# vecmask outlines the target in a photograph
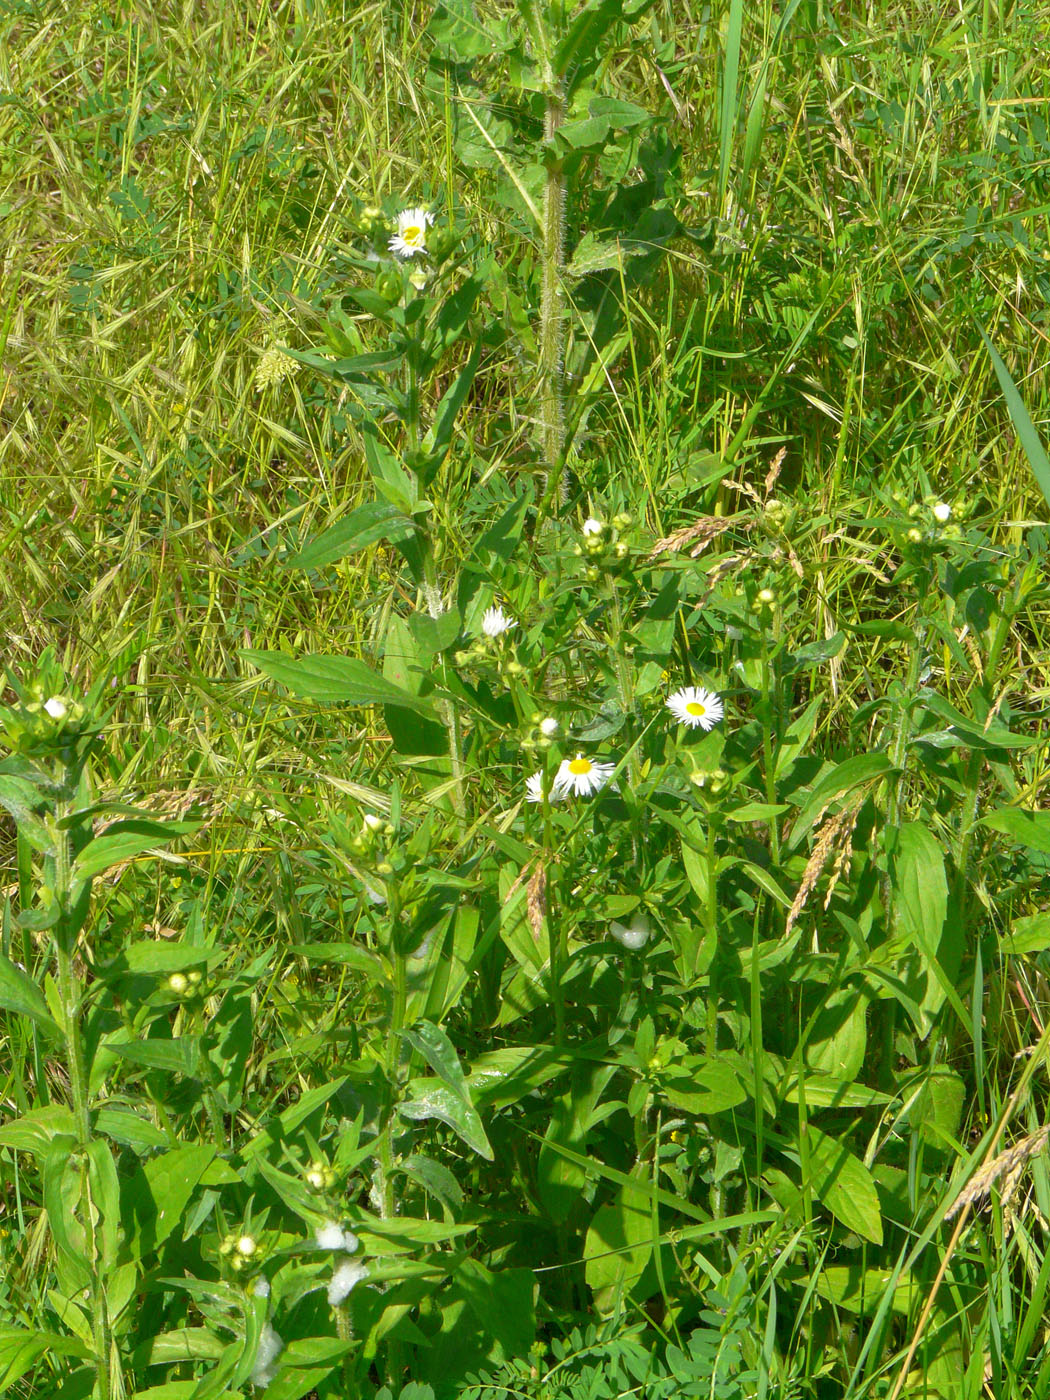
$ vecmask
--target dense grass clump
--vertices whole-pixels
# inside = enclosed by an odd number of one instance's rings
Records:
[[[18,0],[0,10],[0,463],[4,688],[0,713],[0,1082],[0,1387],[28,1400],[152,1400],[686,1396],[771,1400],[1040,1398],[1048,1389],[1045,1112],[1050,936],[1047,361],[1050,123],[1039,7],[673,4],[647,0],[449,0],[433,5],[96,6]]]

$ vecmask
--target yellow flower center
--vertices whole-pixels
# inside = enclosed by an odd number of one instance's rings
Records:
[[[686,709],[689,714],[700,717],[706,716],[707,708],[703,703],[696,701],[691,701],[686,704]]]
[[[420,226],[416,225],[408,225],[404,230],[402,237],[406,243],[415,243],[421,240],[422,234],[422,230]]]
[[[579,757],[569,762],[568,767],[570,772],[575,775],[583,775],[588,773],[592,770],[592,765],[590,761],[581,757]]]

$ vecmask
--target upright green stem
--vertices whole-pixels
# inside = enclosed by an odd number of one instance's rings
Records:
[[[771,667],[767,632],[764,624],[761,628],[761,677],[763,708],[762,742],[764,776],[767,802],[771,807],[776,805],[776,784],[773,739],[775,690],[771,682]],[[779,828],[776,815],[771,813],[769,818],[770,850],[774,863],[779,862]]]
[[[91,1301],[90,1314],[97,1369],[97,1400],[112,1400],[114,1392],[111,1358],[112,1338],[104,1279],[102,1275],[95,1209],[89,1197],[87,1154],[92,1143],[89,1097],[90,1091],[81,1032],[81,988],[73,966],[78,932],[69,915],[71,888],[71,839],[69,831],[58,829],[56,821],[56,842],[52,873],[52,888],[61,913],[55,932],[56,970],[62,1016],[75,1138],[85,1161],[83,1219],[88,1241]],[[59,821],[69,814],[69,804],[58,804],[55,815]]]
[[[563,300],[566,182],[563,163],[550,154],[543,203],[543,250],[539,361],[542,446],[546,477],[544,494],[554,510],[559,497],[565,448],[564,380],[565,327]],[[546,97],[544,136],[549,144],[565,118],[565,101],[561,84],[553,81]]]
[[[554,902],[552,887],[548,881],[546,892],[546,918],[548,934],[548,952],[552,1001],[555,1019],[555,1043],[560,1048],[564,1046],[566,1038],[566,1024],[562,973],[568,957],[567,934]],[[543,866],[545,871],[552,869],[553,834],[549,799],[545,797],[543,805]]]
[[[706,851],[707,875],[707,897],[705,902],[706,928],[705,944],[708,951],[708,984],[707,1003],[706,1052],[709,1057],[714,1055],[717,1049],[719,991],[717,974],[718,962],[717,851],[716,847],[717,827],[713,812],[709,811],[708,816]]]

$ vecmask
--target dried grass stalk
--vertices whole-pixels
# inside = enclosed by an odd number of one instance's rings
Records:
[[[945,1215],[946,1220],[953,1218],[959,1211],[988,1195],[993,1185],[1002,1178],[1006,1178],[1003,1189],[1004,1206],[1009,1209],[1016,1191],[1024,1166],[1044,1145],[1050,1132],[1050,1124],[1022,1139],[981,1167],[961,1191]]]
[[[693,544],[689,557],[697,558],[706,548],[711,541],[730,528],[735,522],[734,517],[704,516],[699,518],[690,525],[682,528],[656,541],[649,555],[650,561],[665,552],[680,552],[686,545]]]
[[[779,476],[786,456],[786,447],[782,446],[774,458],[764,482],[764,492],[767,499],[772,492]]]
[[[542,927],[547,908],[546,891],[546,873],[544,867],[538,864],[528,883],[527,892],[527,913],[533,935],[538,944],[541,940],[543,931]]]
[[[852,836],[863,800],[859,800],[827,819],[818,831],[815,844],[804,872],[803,878],[787,917],[785,935],[789,934],[803,911],[812,892],[831,857],[835,855],[831,882],[824,905],[826,909],[837,881],[847,869],[852,852]]]

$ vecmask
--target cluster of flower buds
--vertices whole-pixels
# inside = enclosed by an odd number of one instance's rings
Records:
[[[691,783],[711,798],[716,798],[724,792],[730,781],[728,773],[720,767],[712,770],[695,770],[689,774]]]
[[[468,648],[455,653],[454,659],[457,666],[466,667],[472,666],[491,667],[494,661],[497,670],[503,678],[519,679],[526,674],[526,668],[517,660],[510,635],[518,626],[517,622],[497,603],[486,610],[481,623],[481,633]]]
[[[756,592],[751,604],[751,612],[757,616],[770,616],[779,602],[776,590],[767,585]]]
[[[628,565],[631,553],[629,544],[621,536],[634,522],[628,513],[618,513],[608,522],[590,516],[582,525],[581,540],[574,548],[574,555],[585,560],[584,577],[589,582],[598,582],[604,573],[620,572]]]
[[[338,1176],[334,1169],[325,1162],[320,1160],[312,1160],[303,1171],[303,1179],[310,1190],[317,1193],[325,1193],[331,1190],[338,1180]]]
[[[219,1247],[219,1254],[233,1272],[239,1274],[257,1270],[265,1258],[264,1252],[258,1240],[252,1235],[246,1232],[242,1233],[233,1232],[225,1237]]]
[[[167,979],[167,990],[179,1000],[186,1000],[201,993],[203,989],[203,976],[199,970],[195,969],[185,972],[174,972]]]
[[[538,713],[534,713],[528,730],[522,740],[522,748],[527,751],[548,750],[561,732],[561,727],[558,720],[552,716],[544,716]]]
[[[84,706],[80,702],[60,694],[45,694],[40,686],[30,687],[22,704],[0,712],[0,719],[8,744],[13,751],[27,756],[65,748],[85,734],[96,732],[97,726],[91,723]]]
[[[360,830],[349,842],[349,851],[355,858],[372,866],[378,873],[383,874],[393,872],[388,860],[390,840],[396,835],[395,829],[389,821],[372,813],[364,813]]]

